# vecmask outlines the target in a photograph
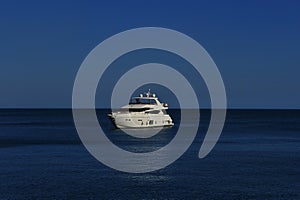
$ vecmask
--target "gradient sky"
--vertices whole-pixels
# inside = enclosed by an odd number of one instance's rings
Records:
[[[0,2],[0,108],[70,108],[73,83],[77,72],[83,60],[94,47],[107,38],[122,31],[133,28],[151,26],[170,28],[185,33],[199,42],[208,52],[214,60],[223,76],[230,108],[295,108],[300,109],[300,37],[300,1],[272,1],[268,0],[238,1],[163,1],[159,0],[145,1],[125,1],[121,0],[93,1],[7,1]]]

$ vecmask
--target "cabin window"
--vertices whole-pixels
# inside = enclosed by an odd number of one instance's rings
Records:
[[[129,112],[144,112],[145,111],[150,109],[148,108],[129,108]]]

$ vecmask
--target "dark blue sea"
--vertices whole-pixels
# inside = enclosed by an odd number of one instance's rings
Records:
[[[220,139],[210,154],[203,159],[198,159],[198,153],[209,123],[210,110],[201,110],[200,126],[196,138],[191,146],[180,159],[165,168],[153,172],[142,174],[133,174],[117,171],[104,165],[90,155],[81,142],[74,126],[71,110],[0,110],[0,199],[300,199],[300,110],[228,110],[225,126]],[[148,151],[159,148],[167,144],[175,136],[180,120],[180,110],[170,110],[169,112],[175,122],[175,126],[171,128],[162,130],[159,134],[148,139],[138,139],[125,135],[120,129],[116,131],[106,115],[110,110],[97,110],[99,121],[105,132],[115,144],[127,150],[136,151]],[[191,118],[189,123],[194,124],[199,123]]]

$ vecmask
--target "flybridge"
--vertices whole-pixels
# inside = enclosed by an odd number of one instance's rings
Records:
[[[150,88],[146,94],[146,96],[142,96],[144,95],[142,94],[141,93],[139,97],[134,97],[130,100],[129,105],[136,104],[143,104],[158,105],[162,105],[164,107],[168,107],[168,104],[165,103],[163,104],[158,101],[158,99],[154,93],[152,95],[150,92]]]
[[[157,104],[156,100],[153,98],[139,97],[135,97],[134,99],[133,97],[129,103],[130,104],[150,104],[154,105]]]

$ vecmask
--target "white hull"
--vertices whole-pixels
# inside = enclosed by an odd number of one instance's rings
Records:
[[[160,115],[140,114],[112,114],[110,116],[112,120],[112,121],[116,127],[121,129],[126,128],[149,128],[156,127],[173,126],[174,124],[172,120],[168,114]]]

